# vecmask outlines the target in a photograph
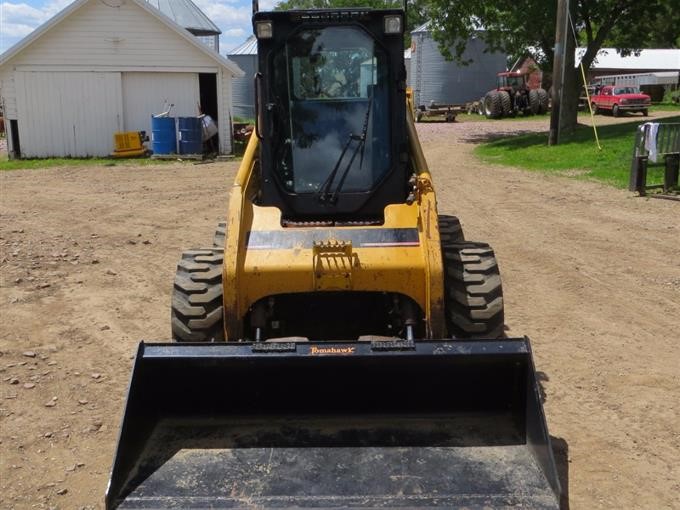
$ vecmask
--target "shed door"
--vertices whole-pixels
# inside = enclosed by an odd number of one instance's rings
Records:
[[[21,149],[23,157],[68,157],[107,156],[113,149],[113,134],[122,128],[121,80],[120,73],[110,72],[39,72],[25,71],[16,73],[17,99],[17,116]]]
[[[145,131],[151,134],[151,115],[163,112],[173,104],[170,115],[174,117],[185,117],[198,115],[198,106],[200,99],[199,77],[197,73],[128,72],[124,72],[123,80],[124,127],[126,131]]]

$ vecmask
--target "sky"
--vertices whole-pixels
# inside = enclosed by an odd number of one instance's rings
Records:
[[[0,0],[0,53],[5,51],[72,2],[72,0],[26,0],[19,2]],[[220,42],[220,53],[225,54],[242,43],[252,33],[251,18],[251,0],[193,0],[201,9],[222,31]],[[260,10],[272,9],[279,0],[260,0]]]

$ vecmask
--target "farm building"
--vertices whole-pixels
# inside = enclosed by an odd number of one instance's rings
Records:
[[[190,0],[145,0],[159,10],[165,15],[179,25],[184,28],[195,36],[214,51],[219,52],[219,37],[221,30]]]
[[[239,66],[245,72],[244,77],[233,79],[233,91],[232,96],[234,116],[244,119],[252,119],[255,117],[254,94],[254,85],[253,81],[255,73],[257,69],[257,41],[254,35],[251,35],[245,42],[228,53],[228,58]]]
[[[10,155],[15,157],[106,156],[113,150],[113,134],[117,131],[150,131],[151,117],[172,105],[172,116],[197,116],[200,108],[218,123],[219,150],[223,153],[231,153],[231,80],[243,74],[237,65],[217,53],[146,0],[77,0],[0,56],[0,99],[4,105]]]
[[[412,37],[409,81],[414,91],[415,105],[426,105],[432,102],[443,104],[457,104],[477,100],[496,85],[496,73],[506,70],[507,58],[504,53],[494,52],[485,52],[487,46],[480,38],[474,37],[468,40],[463,59],[473,61],[468,66],[461,66],[452,61],[447,61],[439,50],[437,42],[432,38],[429,28],[429,22],[411,31]]]
[[[528,74],[527,81],[529,89],[546,88],[543,83],[543,73],[538,66],[535,60],[530,56],[526,56],[518,59],[515,64],[508,70],[512,72],[518,72],[522,74]]]
[[[680,88],[680,49],[645,49],[636,54],[621,56],[614,48],[603,48],[598,53],[596,58],[591,67],[587,72],[589,83],[593,83],[609,85],[631,85],[636,86],[652,97],[652,101],[660,101],[666,92]],[[579,63],[586,48],[576,48],[576,62]]]
[[[637,54],[632,54],[625,56],[620,55],[615,48],[601,48],[598,53],[594,62],[588,72],[588,77],[593,78],[598,76],[614,74],[631,73],[662,72],[680,71],[680,49],[643,49]],[[582,56],[585,52],[585,48],[576,48],[576,64],[580,62]]]

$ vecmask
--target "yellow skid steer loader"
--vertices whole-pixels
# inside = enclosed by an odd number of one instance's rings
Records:
[[[106,508],[506,508],[558,508],[560,488],[538,390],[529,342],[527,338],[504,338],[503,298],[498,266],[489,244],[466,241],[456,217],[438,215],[433,183],[415,131],[410,94],[406,89],[403,53],[404,10],[355,9],[254,12],[253,23],[258,45],[258,72],[255,77],[257,123],[231,191],[226,224],[219,225],[211,248],[186,251],[180,259],[172,295],[172,343],[140,343],[106,498]]]

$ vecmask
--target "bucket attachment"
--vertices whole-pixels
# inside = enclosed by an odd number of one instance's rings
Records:
[[[106,497],[106,508],[428,508],[558,508],[560,488],[536,381],[528,338],[485,341],[410,341],[198,344],[139,344],[121,430]]]

